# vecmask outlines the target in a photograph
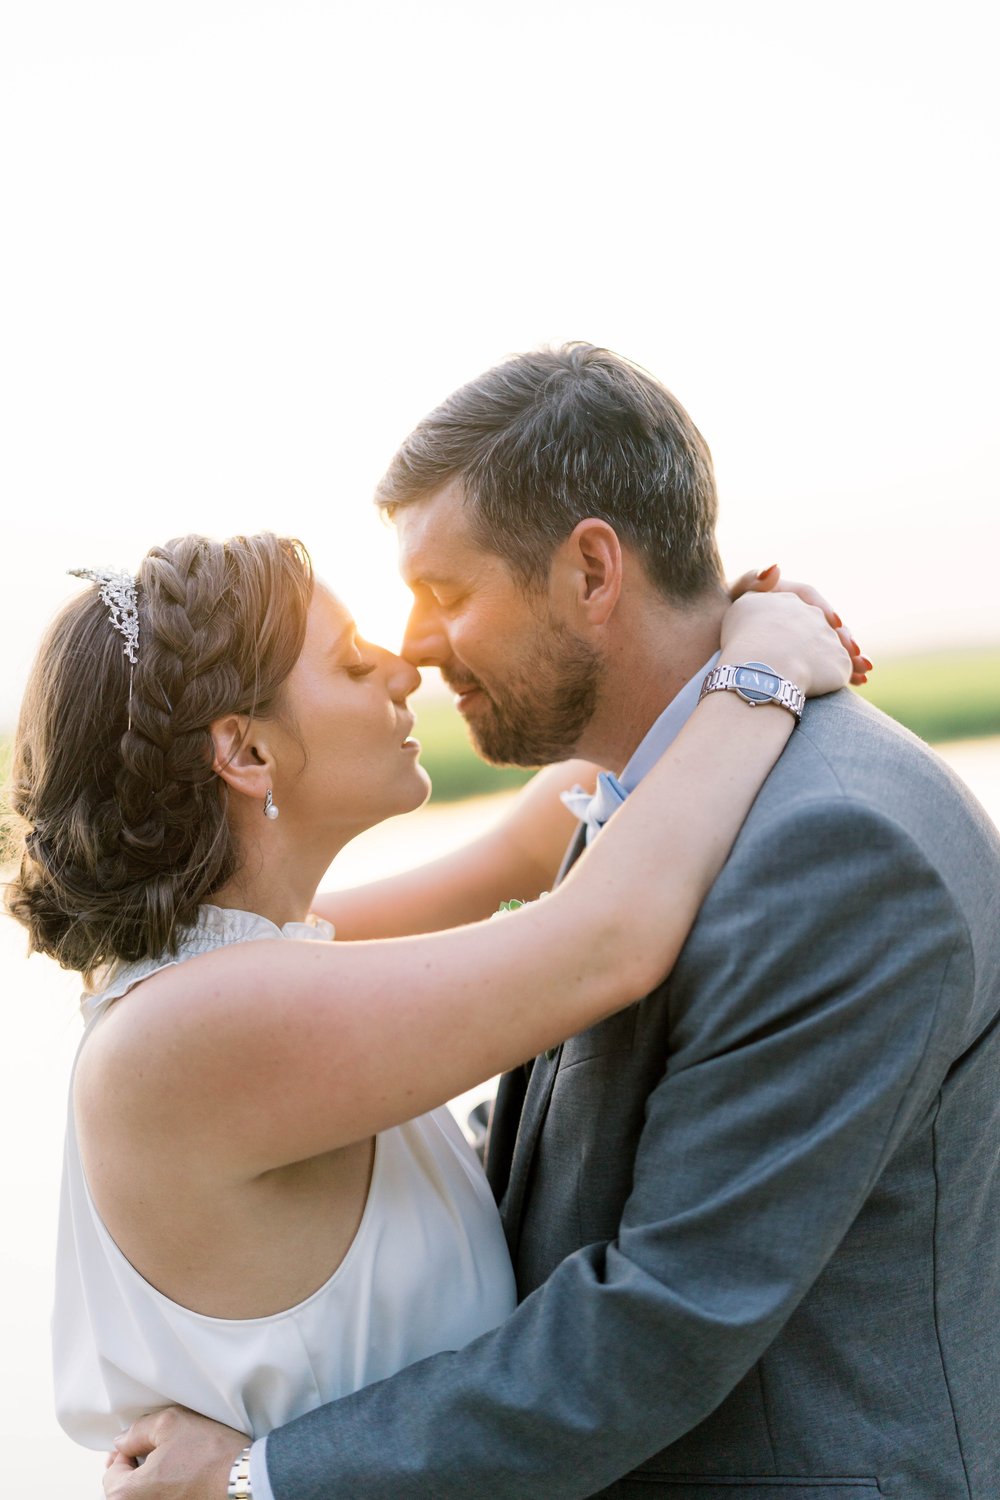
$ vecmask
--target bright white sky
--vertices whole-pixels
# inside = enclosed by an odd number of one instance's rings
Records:
[[[219,534],[265,526],[300,534],[370,634],[395,643],[407,603],[393,572],[393,542],[370,513],[370,489],[406,430],[451,389],[509,352],[577,336],[610,345],[655,371],[685,403],[713,447],[723,499],[723,554],[732,573],[773,562],[821,584],[870,652],[997,639],[998,457],[997,8],[964,0],[839,0],[835,7],[788,0],[366,0],[0,0],[0,464],[4,549],[0,727],[11,722],[27,662],[76,565],[134,565],[148,545],[191,528]]]

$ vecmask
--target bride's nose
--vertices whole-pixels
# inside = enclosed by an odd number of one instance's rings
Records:
[[[386,680],[388,689],[393,700],[398,702],[404,700],[420,686],[421,680],[420,673],[414,665],[402,657],[386,651],[387,664],[386,669]]]

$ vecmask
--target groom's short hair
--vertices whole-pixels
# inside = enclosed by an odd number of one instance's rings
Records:
[[[513,356],[455,392],[419,423],[399,448],[377,490],[375,503],[389,516],[460,478],[477,542],[505,559],[528,586],[537,586],[547,577],[553,550],[583,518],[605,519],[642,557],[651,580],[668,598],[690,599],[722,582],[722,567],[715,537],[717,498],[710,449],[684,409],[652,375],[617,354],[584,342]]]

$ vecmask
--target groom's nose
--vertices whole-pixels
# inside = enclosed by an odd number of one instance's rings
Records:
[[[439,610],[430,603],[421,601],[413,605],[405,628],[400,655],[415,666],[440,666],[450,658],[451,652],[446,629]]]

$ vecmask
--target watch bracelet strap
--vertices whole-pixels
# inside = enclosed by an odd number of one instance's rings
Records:
[[[708,673],[703,682],[699,700],[709,693],[720,690],[731,690],[739,692],[736,680],[736,674],[743,664],[737,663],[717,666]],[[797,720],[801,718],[806,700],[801,690],[794,684],[772,671],[772,675],[778,679],[780,685],[777,694],[768,701],[790,710]],[[753,707],[752,700],[743,700]]]
[[[227,1500],[253,1500],[253,1494],[250,1476],[250,1458],[251,1448],[249,1444],[238,1454],[231,1467],[226,1495]]]

